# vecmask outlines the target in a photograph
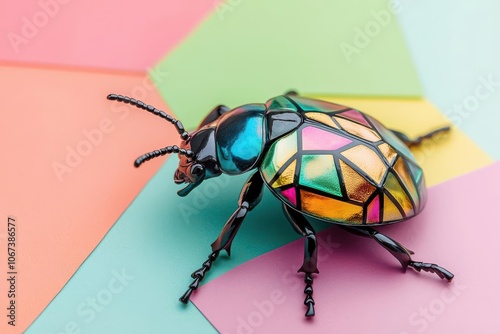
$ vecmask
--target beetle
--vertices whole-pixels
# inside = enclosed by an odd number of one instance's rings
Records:
[[[191,275],[194,280],[179,301],[187,303],[193,291],[197,288],[223,249],[230,255],[231,245],[246,215],[260,203],[265,185],[282,203],[283,212],[295,231],[305,239],[303,264],[298,271],[305,274],[305,292],[306,317],[315,316],[313,293],[313,274],[318,274],[317,263],[318,246],[314,229],[305,217],[308,216],[335,224],[347,231],[363,237],[371,238],[391,253],[400,263],[404,272],[410,267],[419,272],[424,271],[437,274],[441,279],[452,281],[454,274],[435,264],[412,260],[413,252],[396,241],[378,231],[372,227],[406,221],[421,212],[426,202],[426,191],[423,173],[409,148],[438,133],[449,131],[450,127],[443,127],[413,140],[401,132],[388,129],[374,118],[355,109],[338,104],[302,97],[292,91],[270,99],[264,104],[248,104],[232,109],[222,105],[215,107],[203,120],[194,132],[188,133],[180,121],[144,102],[120,95],[110,94],[107,99],[131,104],[161,117],[174,125],[182,140],[180,146],[168,146],[142,155],[135,160],[135,168],[149,160],[166,154],[177,153],[180,160],[173,179],[176,184],[187,184],[184,188],[178,191],[178,195],[185,196],[205,180],[225,174],[236,175],[253,171],[242,189],[236,210],[226,223],[217,239],[211,244],[212,252],[202,266]]]

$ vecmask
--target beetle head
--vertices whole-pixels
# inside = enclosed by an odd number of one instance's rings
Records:
[[[174,174],[174,183],[179,184],[187,183],[187,186],[177,192],[179,196],[185,196],[206,179],[213,177],[218,176],[222,173],[216,158],[215,135],[215,127],[208,125],[201,128],[191,133],[186,132],[180,121],[175,119],[164,112],[142,102],[122,95],[111,94],[106,97],[110,100],[115,100],[119,102],[129,103],[137,107],[148,111],[166,120],[174,125],[182,140],[180,147],[176,145],[165,147],[142,155],[135,160],[134,166],[138,167],[143,163],[159,156],[173,153],[177,153],[180,159],[178,168]]]
[[[174,175],[174,182],[178,184],[187,183],[187,186],[178,192],[178,195],[185,196],[204,180],[221,175],[222,172],[216,158],[215,133],[215,127],[203,127],[190,134],[188,138],[181,143],[181,150],[188,152],[192,152],[192,156],[180,155],[179,165]]]

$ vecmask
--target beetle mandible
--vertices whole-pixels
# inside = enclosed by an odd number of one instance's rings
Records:
[[[413,140],[401,132],[388,129],[375,119],[355,109],[337,104],[301,97],[294,91],[268,100],[266,104],[248,104],[232,109],[222,105],[215,107],[203,120],[194,132],[188,133],[180,121],[148,104],[122,95],[110,94],[107,99],[131,104],[148,111],[174,124],[183,141],[179,146],[169,146],[144,154],[135,160],[136,168],[149,159],[176,152],[181,160],[173,178],[176,184],[187,184],[184,188],[178,191],[178,195],[185,196],[205,180],[225,174],[234,175],[254,171],[243,186],[236,210],[226,223],[217,239],[211,244],[212,252],[202,266],[191,275],[194,280],[180,300],[186,304],[222,250],[230,254],[231,245],[244,218],[261,200],[265,185],[283,204],[284,214],[296,232],[305,238],[304,259],[299,272],[305,272],[306,317],[315,316],[313,293],[313,274],[317,274],[317,242],[314,229],[304,216],[309,216],[338,225],[345,230],[360,236],[371,238],[391,253],[401,264],[404,272],[409,267],[437,274],[440,278],[451,281],[454,276],[451,272],[435,264],[415,261],[411,257],[414,253],[396,241],[377,231],[372,227],[404,221],[420,213],[426,203],[426,191],[423,173],[409,148],[438,133],[448,131],[450,127],[443,127]]]

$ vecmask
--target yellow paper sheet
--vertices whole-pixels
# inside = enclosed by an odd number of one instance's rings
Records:
[[[412,149],[425,174],[427,185],[432,186],[488,165],[492,163],[493,159],[458,128],[453,127],[450,132],[425,141],[419,146]],[[376,98],[354,97],[310,96],[314,98],[333,102],[355,108],[374,117],[387,127],[404,133],[411,138],[415,138],[435,129],[453,124],[427,100],[418,98],[397,99],[391,98]]]

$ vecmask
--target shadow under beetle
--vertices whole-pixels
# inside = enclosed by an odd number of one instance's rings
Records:
[[[168,146],[140,156],[135,162],[136,168],[149,159],[176,152],[181,160],[173,178],[176,184],[187,184],[184,188],[178,191],[178,195],[185,196],[205,180],[223,174],[235,175],[255,170],[243,187],[238,202],[238,208],[224,226],[219,236],[212,244],[212,252],[202,266],[191,275],[194,280],[179,301],[187,303],[191,294],[199,285],[222,250],[230,254],[231,245],[244,218],[261,200],[265,184],[275,196],[282,201],[284,214],[296,232],[305,238],[304,260],[299,272],[305,272],[305,292],[306,317],[314,316],[313,274],[317,274],[317,242],[315,232],[305,215],[336,224],[348,232],[373,239],[392,254],[401,263],[404,272],[409,267],[437,274],[441,278],[451,281],[454,276],[451,272],[435,264],[413,261],[411,256],[413,252],[372,227],[400,222],[415,216],[423,209],[426,201],[426,191],[423,173],[408,147],[420,144],[422,140],[450,129],[445,127],[413,140],[402,133],[386,128],[373,118],[355,109],[332,103],[299,97],[294,91],[269,100],[266,104],[247,104],[234,109],[219,105],[209,113],[194,132],[188,133],[180,122],[164,112],[142,102],[125,96],[110,94],[107,99],[131,104],[148,111],[172,123],[182,138],[180,146]]]

